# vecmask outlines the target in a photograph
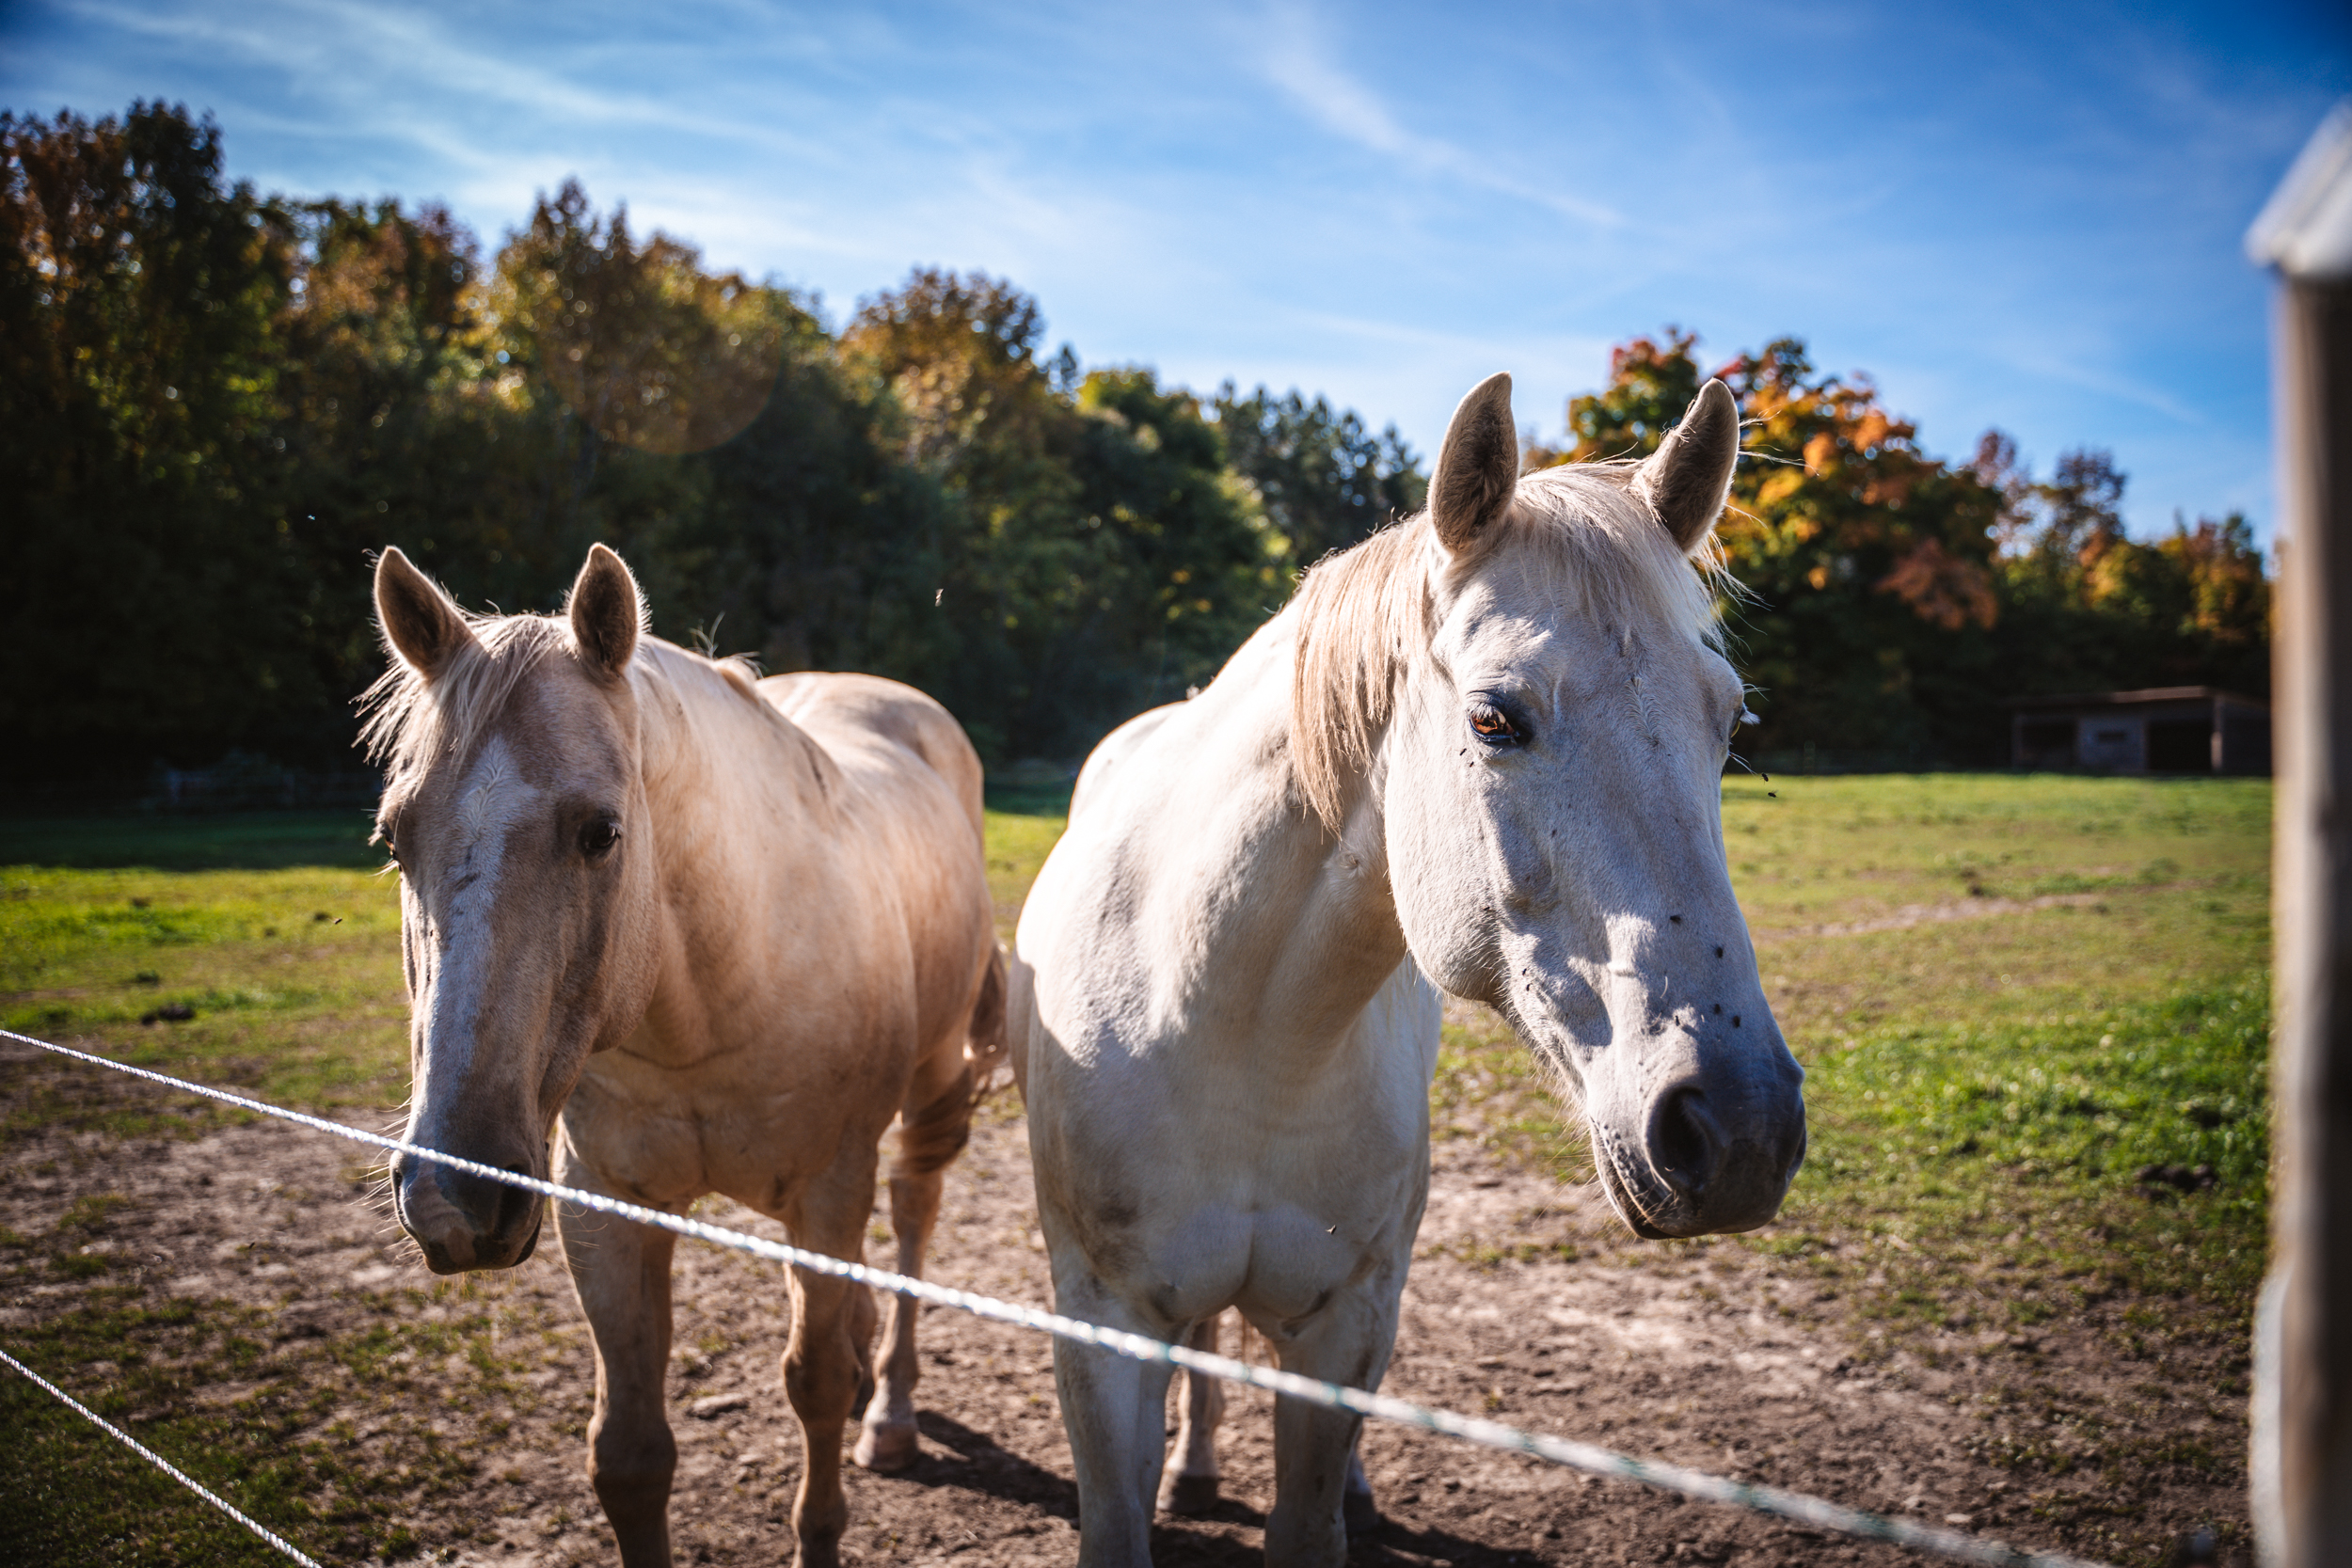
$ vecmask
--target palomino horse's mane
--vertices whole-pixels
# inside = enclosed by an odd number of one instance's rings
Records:
[[[394,778],[437,758],[460,758],[472,752],[520,684],[548,657],[570,654],[573,641],[562,615],[467,615],[474,639],[453,654],[447,666],[429,681],[389,647],[389,666],[358,700],[365,718],[360,736],[370,760]],[[649,637],[642,637],[632,662],[640,670],[669,655],[714,672],[730,688],[766,711],[752,687],[757,673],[742,657],[710,659]]]
[[[1425,514],[1390,525],[1358,546],[1317,563],[1301,584],[1293,695],[1293,761],[1310,806],[1336,832],[1343,821],[1345,781],[1369,766],[1381,734],[1392,718],[1400,680],[1424,657],[1436,628],[1424,562],[1431,525]],[[1527,591],[1562,610],[1625,630],[1636,616],[1661,620],[1677,635],[1714,648],[1723,645],[1717,601],[1728,583],[1713,538],[1690,557],[1677,548],[1649,507],[1628,488],[1635,470],[1632,463],[1592,463],[1558,467],[1524,476],[1505,515],[1489,526],[1502,532],[1454,567],[1465,577],[1504,568],[1518,573]]]
[[[391,776],[401,775],[437,757],[462,757],[474,750],[485,726],[501,713],[517,687],[545,658],[568,651],[570,639],[556,618],[537,615],[466,615],[473,639],[458,647],[430,681],[388,646],[389,668],[358,700],[365,718],[360,736],[370,760]]]

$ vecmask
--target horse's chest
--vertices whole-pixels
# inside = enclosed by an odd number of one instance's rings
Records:
[[[1262,1321],[1287,1323],[1310,1318],[1338,1292],[1408,1254],[1426,1194],[1427,1143],[1417,1119],[1399,1126],[1375,1119],[1276,1136],[1138,1138],[1126,1144],[1120,1158],[1073,1158],[1060,1168],[1086,1174],[1056,1207],[1072,1216],[1090,1270],[1148,1313],[1174,1325],[1235,1304]]]
[[[787,1206],[801,1184],[830,1165],[852,1137],[872,1149],[896,1103],[879,1096],[844,1096],[825,1083],[770,1071],[750,1082],[723,1072],[652,1070],[638,1063],[598,1057],[565,1109],[564,1121],[572,1144],[612,1182],[654,1203],[675,1203],[716,1190],[771,1213]]]

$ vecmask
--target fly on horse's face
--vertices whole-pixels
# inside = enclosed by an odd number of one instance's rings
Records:
[[[1745,924],[1731,889],[1721,835],[1719,781],[1743,708],[1742,685],[1708,639],[1704,589],[1680,557],[1703,546],[1723,502],[1739,435],[1729,397],[1713,386],[1660,453],[1636,469],[1555,468],[1519,481],[1505,382],[1492,451],[1461,440],[1484,387],[1464,403],[1433,483],[1430,654],[1386,750],[1388,827],[1400,917],[1414,954],[1444,988],[1492,1004],[1580,1090],[1605,1190],[1637,1233],[1656,1238],[1752,1228],[1772,1217],[1805,1149],[1802,1077],[1763,996]],[[1597,530],[1661,559],[1612,587],[1597,581],[1595,551],[1572,564],[1561,553]],[[1486,463],[1486,515],[1443,513],[1448,467]]]
[[[379,561],[376,595],[385,634],[411,673],[405,717],[377,824],[401,871],[404,963],[411,1002],[412,1088],[406,1141],[496,1167],[546,1177],[549,1131],[594,1050],[613,1044],[642,1015],[651,985],[652,853],[639,839],[644,802],[628,670],[639,618],[635,587],[618,558],[597,547],[575,589],[568,628],[543,620],[509,619],[487,642],[397,550]],[[397,1213],[436,1274],[510,1266],[532,1255],[542,1213],[535,1195],[404,1154],[391,1164]]]

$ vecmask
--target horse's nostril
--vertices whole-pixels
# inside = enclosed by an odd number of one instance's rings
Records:
[[[523,1188],[499,1183],[500,1198],[494,1235],[508,1236],[526,1223],[536,1202],[537,1195]],[[532,1174],[525,1165],[510,1164],[501,1168],[515,1174],[528,1176]]]
[[[1694,1087],[1674,1090],[1660,1108],[1654,1125],[1652,1150],[1661,1175],[1685,1193],[1694,1193],[1705,1186],[1713,1165],[1714,1140],[1700,1109],[1704,1097]]]

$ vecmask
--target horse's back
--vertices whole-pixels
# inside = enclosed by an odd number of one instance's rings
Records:
[[[766,677],[755,686],[760,696],[838,757],[834,738],[880,737],[914,755],[945,782],[977,834],[982,831],[982,769],[976,752],[961,726],[941,704],[914,688],[883,677],[853,673],[804,672]]]

